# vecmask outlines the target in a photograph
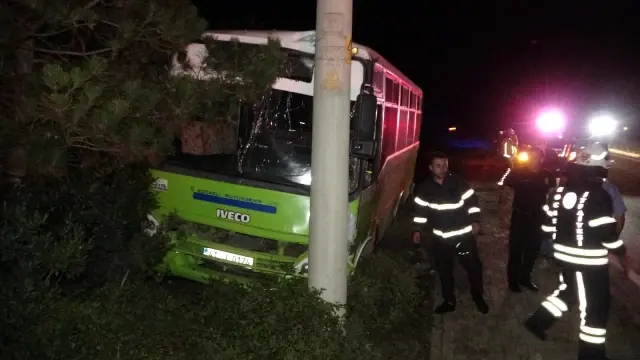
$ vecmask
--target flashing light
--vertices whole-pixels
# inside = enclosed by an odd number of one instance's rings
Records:
[[[564,115],[561,111],[553,109],[554,110],[546,110],[541,113],[536,120],[536,125],[538,129],[542,132],[547,134],[552,133],[559,133],[564,129],[566,120]]]
[[[520,162],[527,162],[529,159],[528,153],[526,152],[520,152],[517,156],[517,160]]]
[[[610,136],[614,134],[617,128],[618,124],[617,120],[613,117],[609,115],[598,115],[593,117],[589,121],[588,128],[591,136],[595,137],[606,136]]]
[[[458,129],[455,127],[450,127],[447,129],[451,132],[455,131]]]

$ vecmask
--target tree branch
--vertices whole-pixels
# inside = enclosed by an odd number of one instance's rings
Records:
[[[82,56],[90,56],[99,54],[109,52],[113,50],[112,48],[108,48],[97,50],[86,52],[65,51],[63,50],[51,50],[39,48],[32,48],[30,49],[26,49],[36,52],[51,54],[56,55]]]
[[[86,5],[84,6],[86,7],[83,8],[88,9],[100,3],[102,1],[100,0],[94,0],[92,1]]]

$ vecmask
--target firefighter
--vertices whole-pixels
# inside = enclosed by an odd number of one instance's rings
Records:
[[[513,191],[513,201],[511,207],[511,218],[509,238],[509,255],[507,267],[507,277],[508,287],[511,292],[521,292],[521,286],[531,291],[537,291],[538,287],[532,280],[531,275],[542,245],[543,234],[540,228],[543,220],[542,206],[546,203],[549,190],[555,186],[555,178],[551,172],[542,168],[543,154],[539,148],[530,148],[526,151],[527,161],[522,165],[512,171],[501,181],[505,186],[502,192],[506,193],[508,188]],[[507,219],[507,194],[500,194],[500,218]]]
[[[513,164],[514,159],[517,153],[518,145],[518,139],[513,128],[508,128],[510,129],[505,130],[502,137],[500,147],[500,152],[503,158],[505,158],[510,165]]]
[[[593,144],[586,147],[577,158],[575,163],[569,165],[566,184],[557,188],[545,207],[546,221],[541,228],[553,238],[554,257],[561,265],[562,270],[559,276],[560,287],[544,301],[539,309],[534,312],[524,324],[529,331],[542,340],[546,339],[546,332],[568,309],[573,294],[577,294],[581,321],[579,333],[578,360],[606,360],[605,351],[606,327],[610,302],[608,262],[608,253],[612,252],[620,257],[621,263],[626,270],[625,248],[624,243],[618,237],[611,198],[603,187],[602,180],[598,175],[600,169],[606,167],[607,150],[600,144]]]
[[[413,220],[414,226],[413,237],[414,241],[419,239],[421,230],[429,232],[429,245],[441,283],[443,302],[434,309],[435,313],[440,314],[454,311],[456,306],[456,299],[454,289],[454,261],[456,257],[467,272],[472,298],[478,310],[482,313],[488,313],[489,308],[483,297],[483,267],[479,256],[475,237],[480,231],[479,215],[481,211],[474,191],[465,180],[458,176],[450,174],[448,170],[448,159],[446,155],[440,152],[432,154],[429,167],[432,177],[416,186],[413,208]]]

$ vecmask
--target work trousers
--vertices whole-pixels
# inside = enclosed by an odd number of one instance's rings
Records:
[[[541,307],[530,318],[539,325],[540,329],[546,331],[564,314],[568,311],[574,292],[578,294],[580,315],[580,320],[578,360],[601,360],[606,359],[605,354],[606,324],[607,324],[610,304],[609,277],[608,266],[604,265],[580,270],[565,268],[559,276],[559,287],[556,291],[546,298]]]
[[[514,210],[512,214],[509,238],[509,255],[507,267],[507,280],[510,285],[516,285],[519,283],[531,281],[531,274],[540,251],[543,233],[541,229],[541,221],[539,216],[535,216]]]
[[[477,244],[474,236],[466,236],[463,240],[449,239],[433,239],[430,245],[435,267],[441,282],[442,295],[444,300],[455,304],[456,301],[454,283],[454,273],[455,259],[457,258],[460,263],[466,271],[470,287],[471,294],[475,296],[482,296],[484,292],[483,285],[483,267],[479,257]]]

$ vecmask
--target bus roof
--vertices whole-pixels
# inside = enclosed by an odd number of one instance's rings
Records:
[[[212,30],[204,33],[202,37],[213,37],[222,40],[228,40],[235,38],[242,42],[261,44],[267,42],[269,38],[277,38],[283,47],[311,54],[315,54],[315,31],[283,31],[275,30],[271,31],[261,30]],[[366,46],[355,43],[352,46],[358,48],[357,56],[366,60],[374,60],[388,71],[405,82],[412,87],[412,91],[422,97],[422,89],[412,81],[374,50]]]

